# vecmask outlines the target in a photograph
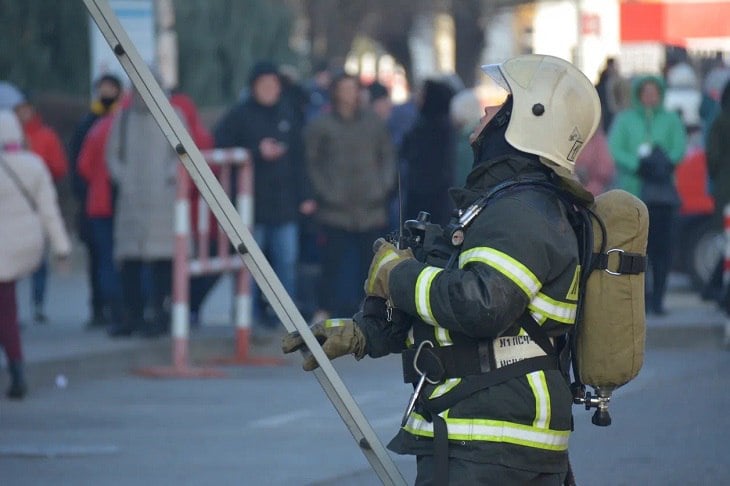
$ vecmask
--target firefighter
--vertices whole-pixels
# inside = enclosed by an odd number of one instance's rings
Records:
[[[566,336],[576,320],[580,271],[578,246],[566,211],[566,193],[581,203],[591,203],[592,197],[574,178],[574,161],[599,124],[601,103],[591,82],[571,63],[551,56],[527,55],[481,68],[508,92],[503,104],[488,107],[471,137],[475,163],[464,187],[450,191],[459,213],[445,229],[426,223],[422,247],[402,249],[379,239],[365,286],[366,296],[361,310],[351,319],[330,319],[311,327],[329,358],[352,354],[358,359],[402,352],[405,380],[414,384],[413,407],[408,407],[401,429],[388,446],[393,452],[417,456],[417,484],[559,485],[570,481],[568,457],[572,399],[564,364]],[[284,353],[306,347],[296,332],[283,337]],[[305,350],[304,370],[317,368],[316,360]],[[467,225],[458,225],[477,208],[476,215]]]

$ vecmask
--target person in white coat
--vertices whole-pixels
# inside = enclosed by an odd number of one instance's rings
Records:
[[[22,399],[27,391],[23,370],[23,360],[17,316],[17,305],[15,292],[16,280],[29,274],[40,264],[44,249],[45,237],[49,239],[53,252],[61,259],[66,259],[71,252],[71,244],[60,214],[56,193],[49,171],[41,158],[25,149],[22,128],[15,114],[8,110],[0,110],[0,236],[0,307],[0,345],[6,353],[11,379],[11,383],[7,393],[8,398]]]

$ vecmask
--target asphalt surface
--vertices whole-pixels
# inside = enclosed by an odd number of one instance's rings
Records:
[[[300,370],[297,357],[286,357],[280,366],[219,367],[227,376],[213,379],[147,379],[132,373],[136,369],[170,363],[170,344],[168,338],[111,340],[99,331],[85,331],[86,293],[83,276],[77,272],[51,276],[47,307],[52,320],[47,326],[30,325],[27,281],[19,287],[21,319],[26,322],[23,334],[31,392],[26,400],[14,403],[0,397],[0,484],[5,485],[195,485],[199,484],[274,485],[367,485],[380,483],[314,378]],[[730,354],[722,346],[724,317],[685,288],[683,279],[674,276],[667,304],[669,315],[659,318],[649,317],[646,359],[640,377],[615,393],[611,404],[612,425],[603,429],[590,424],[591,412],[574,407],[576,430],[571,439],[571,459],[580,485],[651,485],[730,484],[730,464],[726,442],[730,427],[724,408],[730,397]],[[334,364],[381,440],[386,443],[395,433],[410,389],[401,382],[398,356],[358,362],[345,357]],[[205,366],[209,358],[230,355],[233,350],[233,331],[226,323],[230,307],[230,282],[223,280],[203,309],[203,328],[191,336],[192,363]],[[252,345],[252,354],[280,357],[275,338]],[[407,482],[415,479],[414,459],[392,455]],[[7,386],[4,372],[0,387]]]

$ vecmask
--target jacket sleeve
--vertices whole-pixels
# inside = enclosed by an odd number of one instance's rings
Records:
[[[529,303],[536,297],[549,273],[551,257],[550,250],[545,241],[550,232],[546,219],[530,206],[523,204],[516,205],[505,198],[495,202],[480,215],[468,232],[459,260],[459,268],[445,270],[413,260],[408,260],[396,266],[389,275],[390,296],[395,307],[415,316],[429,324],[460,332],[475,338],[494,338],[505,332],[526,309]]]
[[[371,358],[378,358],[393,353],[398,353],[405,349],[411,325],[411,318],[402,311],[394,310],[389,319],[385,299],[370,296],[365,299],[362,310],[353,316],[353,319],[365,336],[366,352]]]
[[[105,150],[105,157],[110,180],[113,182],[118,182],[121,177],[123,162],[120,158],[121,149],[121,130],[122,118],[121,111],[115,115],[106,141]]]
[[[610,131],[608,140],[610,151],[617,165],[630,173],[635,173],[639,167],[639,158],[635,147],[630,147],[628,131],[630,124],[626,116],[628,112],[622,112],[617,118],[612,125]]]
[[[51,131],[49,138],[49,152],[52,160],[50,161],[52,168],[52,172],[54,180],[59,180],[67,175],[69,167],[68,161],[65,149],[59,137],[55,131]]]

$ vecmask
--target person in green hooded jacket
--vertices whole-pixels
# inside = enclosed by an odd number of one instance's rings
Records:
[[[612,125],[609,135],[609,148],[616,162],[617,176],[617,186],[641,198],[648,207],[650,219],[648,246],[647,250],[651,268],[652,278],[651,292],[647,287],[647,298],[648,310],[660,315],[664,314],[663,301],[671,260],[672,222],[680,202],[673,180],[673,168],[683,159],[686,149],[686,132],[679,115],[663,108],[664,81],[658,76],[646,76],[635,79],[632,88],[632,106],[619,114]]]

